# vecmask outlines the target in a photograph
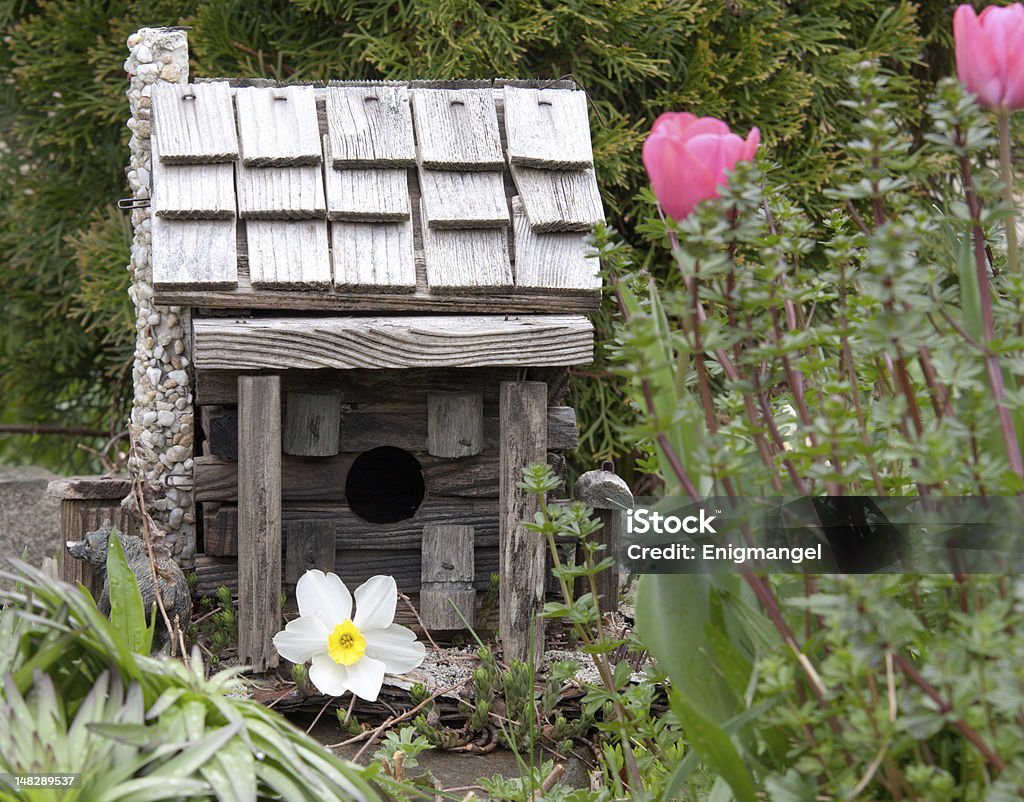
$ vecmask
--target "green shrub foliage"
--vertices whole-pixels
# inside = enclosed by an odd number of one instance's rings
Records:
[[[0,1],[0,207],[0,249],[5,266],[0,272],[0,421],[115,427],[124,419],[130,398],[130,364],[134,334],[126,291],[130,228],[114,201],[128,192],[123,175],[127,154],[124,61],[126,36],[143,25],[189,24],[193,76],[248,75],[298,81],[337,78],[557,77],[571,73],[589,91],[595,155],[609,221],[618,231],[630,231],[643,214],[635,199],[646,180],[639,156],[641,141],[661,111],[684,110],[724,117],[740,131],[759,125],[793,199],[821,214],[819,190],[844,161],[842,143],[851,138],[855,114],[837,104],[853,64],[878,57],[894,76],[890,87],[910,125],[919,123],[924,89],[949,68],[951,5],[865,0],[695,0],[683,3],[669,0],[507,0],[481,3],[474,0],[334,0],[170,2],[166,0],[56,0],[48,2]],[[588,372],[606,380],[577,382],[573,391],[585,425],[582,461],[623,451],[614,433],[627,407],[600,362]],[[72,450],[64,440],[0,438],[0,458],[66,459]],[[610,331],[611,307],[599,319],[603,333]]]

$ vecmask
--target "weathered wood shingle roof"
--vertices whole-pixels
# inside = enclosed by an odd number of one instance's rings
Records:
[[[153,279],[158,301],[207,307],[390,311],[582,311],[596,306],[601,292],[597,261],[588,257],[587,234],[604,217],[594,171],[585,94],[564,83],[551,87],[478,83],[447,86],[388,83],[326,86],[237,86],[217,81],[192,84],[158,84],[153,87]]]

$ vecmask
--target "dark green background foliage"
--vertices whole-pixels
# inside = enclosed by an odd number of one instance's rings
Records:
[[[122,171],[127,160],[125,38],[141,25],[193,25],[190,37],[193,76],[264,76],[293,81],[347,78],[555,77],[572,73],[591,94],[595,157],[610,224],[631,240],[634,221],[645,212],[636,195],[646,183],[639,150],[653,119],[664,110],[684,110],[723,117],[742,133],[757,124],[793,198],[822,213],[814,197],[843,158],[841,143],[851,138],[854,113],[839,105],[852,65],[868,58],[883,58],[913,125],[934,78],[950,71],[952,4],[866,0],[506,0],[480,3],[463,0],[336,0],[168,2],[137,0],[27,2],[0,0],[0,152],[0,254],[0,421],[108,427],[124,419],[131,394],[132,312],[127,296],[130,226],[114,202],[128,193]],[[573,387],[584,428],[583,463],[620,451],[615,432],[628,411],[613,381],[584,378]],[[0,438],[0,459],[67,462],[74,450],[66,438]],[[585,374],[605,376],[600,362]],[[601,316],[607,332],[610,303]],[[663,259],[651,271],[669,269]]]

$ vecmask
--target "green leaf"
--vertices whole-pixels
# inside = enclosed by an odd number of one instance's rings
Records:
[[[711,594],[715,585],[729,577],[695,575],[645,575],[640,580],[636,601],[638,634],[656,660],[660,670],[669,676],[675,689],[704,716],[719,722],[729,719],[737,709],[736,698],[723,678],[709,669],[708,662],[712,651],[706,635],[706,627],[714,625],[711,620]]]
[[[141,594],[136,578],[125,558],[116,530],[111,530],[109,538],[107,561],[107,573],[111,607],[110,620],[115,630],[123,633],[128,647],[132,652],[140,654],[149,654],[152,646],[152,631],[148,625]]]
[[[673,693],[671,699],[672,708],[679,718],[686,736],[692,747],[708,767],[714,771],[729,784],[737,802],[757,802],[757,790],[754,780],[742,758],[728,735],[712,721],[701,714],[678,693]]]

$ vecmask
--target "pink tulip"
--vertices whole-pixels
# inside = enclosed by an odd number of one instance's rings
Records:
[[[1012,110],[1024,108],[1024,5],[1016,3],[1005,7],[989,6],[978,16],[970,5],[965,4],[958,7],[954,17],[954,35],[958,77],[969,91],[976,94],[981,105],[991,109],[1002,108]]]
[[[760,131],[754,126],[744,140],[732,133],[726,123],[711,117],[698,118],[687,112],[667,112],[659,116],[643,146],[642,155],[655,194],[665,213],[677,221],[687,217],[701,201],[719,196],[718,187],[727,185],[726,174],[741,160],[752,161],[760,141]]]

